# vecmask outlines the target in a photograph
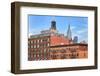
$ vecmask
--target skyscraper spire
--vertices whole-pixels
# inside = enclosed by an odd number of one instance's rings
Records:
[[[70,23],[68,26],[67,34],[67,38],[70,40],[72,40],[72,35],[70,27]]]

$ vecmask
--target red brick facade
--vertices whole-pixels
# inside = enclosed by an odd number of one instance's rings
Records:
[[[76,44],[72,43],[72,42],[73,41],[69,40],[63,36],[58,36],[52,35],[54,36],[45,36],[39,37],[39,36],[36,38],[31,38],[27,41],[29,42],[28,45],[29,45],[28,52],[28,60],[44,60],[59,59],[66,59],[81,58],[86,58],[88,57],[87,53],[88,55],[88,50],[87,52],[88,48],[87,48],[88,46],[89,45],[80,43]]]
[[[51,41],[50,42],[51,46],[59,45],[63,45],[70,44],[70,41],[66,38],[62,36],[61,37],[59,36],[51,36],[50,39]]]
[[[48,58],[48,53],[49,55],[48,51],[49,52],[50,38],[49,36],[42,36],[44,37],[32,38],[27,41],[29,42],[28,45],[29,46],[28,51],[28,60],[31,60],[29,61],[34,60],[47,60]]]
[[[83,58],[87,58],[88,57],[87,53],[88,55],[87,48],[87,44],[69,44],[71,45],[66,45],[52,46],[50,48],[51,52],[50,53],[50,59],[74,59]]]

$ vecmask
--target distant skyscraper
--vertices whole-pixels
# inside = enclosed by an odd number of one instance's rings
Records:
[[[51,29],[57,30],[56,29],[56,21],[51,21]]]
[[[78,43],[78,37],[76,35],[73,40],[73,43]]]
[[[56,21],[53,19],[51,22],[51,26],[50,31],[54,33],[57,33],[56,25]]]
[[[67,34],[67,38],[71,40],[72,40],[72,35],[70,27],[70,24],[68,27]]]
[[[55,16],[52,17],[51,25],[51,29],[57,30],[56,29],[56,25]]]
[[[50,29],[46,30],[42,30],[41,33],[44,34],[56,34],[57,33],[56,24],[56,20],[55,22],[54,17],[52,21],[51,20],[51,25]]]

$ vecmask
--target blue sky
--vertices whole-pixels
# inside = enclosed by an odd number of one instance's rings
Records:
[[[70,23],[70,27],[72,32],[72,37],[77,36],[78,36],[78,38],[79,42],[84,40],[87,41],[88,41],[88,17],[83,17],[75,16],[77,17],[73,16],[50,16],[36,15],[30,15],[28,17],[28,21],[29,31],[28,31],[30,36],[30,34],[39,34],[41,30],[45,30],[49,29],[51,25],[51,21],[54,20],[56,21],[56,25],[57,29],[59,32],[60,33],[64,33],[62,34],[67,35],[68,26]]]

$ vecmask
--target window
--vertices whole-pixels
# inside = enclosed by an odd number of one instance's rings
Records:
[[[76,54],[72,53],[71,56],[71,58],[77,58]]]
[[[43,39],[44,42],[47,42],[47,39]]]
[[[36,56],[36,54],[34,54],[34,59]]]
[[[48,45],[49,47],[49,42]]]
[[[42,38],[41,41],[42,43]]]
[[[44,54],[46,54],[47,50],[45,48],[44,50]]]
[[[73,48],[72,47],[71,52],[76,52],[76,50],[77,49]]]
[[[39,40],[37,40],[37,43],[39,43]]]
[[[31,44],[33,44],[33,41],[31,41]]]
[[[46,49],[44,49],[44,52],[46,52]]]
[[[66,51],[67,50],[63,49],[62,48],[61,53],[66,53]]]
[[[36,48],[36,45],[34,45],[34,48]]]
[[[30,57],[33,58],[33,57],[32,53]]]
[[[37,57],[39,57],[39,54],[37,54]]]
[[[38,43],[37,48],[39,48],[39,44]]]
[[[65,54],[61,56],[61,59],[65,59],[66,57],[66,55]]]
[[[33,48],[33,45],[31,45],[31,48]]]
[[[57,59],[57,56],[56,55],[52,55],[52,59]]]
[[[34,40],[34,43],[36,43],[36,40]]]

